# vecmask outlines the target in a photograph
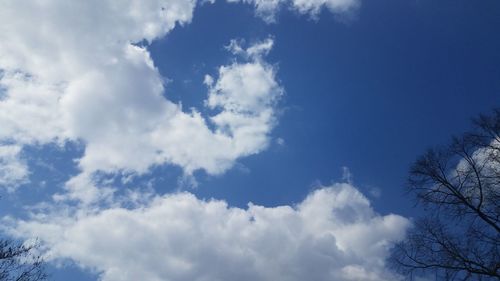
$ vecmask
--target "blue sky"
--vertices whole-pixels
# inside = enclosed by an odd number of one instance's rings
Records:
[[[404,1],[306,0],[202,2],[183,0],[152,1],[147,5],[138,1],[114,1],[108,0],[65,5],[63,0],[27,5],[8,0],[0,5],[0,166],[1,213],[5,235],[28,240],[36,237],[41,241],[53,280],[279,280],[386,280],[400,280],[384,263],[393,242],[401,240],[413,217],[420,214],[404,191],[409,165],[428,147],[446,143],[450,137],[469,129],[471,117],[487,112],[500,103],[500,39],[497,35],[500,24],[500,4],[496,1]]]

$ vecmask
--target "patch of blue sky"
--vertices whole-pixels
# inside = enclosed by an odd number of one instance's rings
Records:
[[[221,1],[197,7],[191,23],[177,27],[166,36],[147,45],[144,41],[137,44],[147,47],[166,84],[165,97],[183,106],[185,112],[194,107],[206,117],[214,112],[204,106],[208,88],[203,84],[205,74],[216,75],[218,66],[232,63],[234,57],[224,49],[231,39],[239,38],[252,42],[273,36],[275,45],[266,60],[278,68],[277,78],[286,91],[278,105],[279,121],[272,133],[268,148],[263,152],[239,159],[234,167],[222,175],[213,176],[201,171],[194,172],[197,188],[184,182],[181,168],[167,164],[152,167],[149,172],[139,176],[98,174],[101,182],[107,182],[117,188],[118,195],[129,189],[146,190],[150,187],[160,195],[185,190],[205,199],[215,198],[226,200],[230,206],[246,207],[248,202],[266,206],[291,205],[302,201],[308,193],[322,185],[343,181],[343,167],[349,167],[354,185],[369,197],[375,209],[382,214],[395,213],[410,217],[418,213],[404,191],[409,166],[427,147],[447,142],[451,135],[459,134],[469,128],[469,119],[500,104],[500,37],[496,36],[500,22],[498,1],[383,1],[363,1],[354,19],[341,22],[329,12],[323,11],[316,20],[285,9],[278,15],[276,24],[269,24],[256,17],[251,5],[229,4]],[[65,181],[79,173],[75,160],[83,155],[83,145],[68,143],[63,149],[54,145],[24,147],[24,151],[31,171],[29,183],[20,187],[16,193],[2,198],[0,213],[23,216],[22,207],[50,199],[52,195],[61,191]],[[67,269],[52,268],[55,280],[95,280],[95,274],[82,273],[74,266]]]
[[[273,142],[267,152],[238,160],[238,167],[219,177],[198,176],[199,186],[194,192],[201,196],[223,198],[236,205],[242,205],[249,201],[272,205],[300,201],[317,181],[327,184],[340,177],[341,167],[346,166],[353,171],[355,183],[369,190],[375,187],[381,190],[382,203],[373,203],[382,212],[400,211],[408,215],[412,213],[412,204],[403,194],[407,170],[412,161],[429,146],[445,142],[452,135],[468,129],[470,117],[486,111],[499,102],[499,68],[494,66],[500,59],[495,51],[500,45],[500,41],[490,36],[495,33],[493,21],[498,21],[492,12],[488,13],[488,5],[471,7],[462,4],[446,10],[450,3],[398,3],[383,1],[379,3],[363,3],[356,19],[346,23],[339,23],[335,17],[324,11],[316,22],[286,11],[279,14],[279,23],[269,25],[254,17],[252,9],[244,5],[229,5],[220,2],[199,7],[191,24],[176,29],[165,38],[154,42],[149,48],[160,72],[173,80],[167,87],[166,95],[183,103],[185,107],[195,107],[203,111],[206,88],[201,82],[205,73],[214,74],[217,66],[230,57],[223,47],[232,38],[243,38],[250,41],[273,35],[276,43],[268,58],[269,62],[278,64],[278,78],[284,86],[286,93],[281,104],[279,124],[272,133],[274,140],[281,138],[285,143],[280,146]],[[472,13],[481,9],[486,16],[479,18]]]
[[[29,169],[29,173],[26,182],[16,188],[16,192],[3,193],[2,202],[0,205],[0,213],[21,218],[27,215],[26,211],[26,207],[32,207],[43,202],[47,203],[52,201],[52,195],[61,192],[65,182],[78,173],[78,168],[75,159],[81,157],[83,152],[83,145],[73,142],[68,142],[61,146],[53,144],[25,146],[21,153],[21,159],[26,162]]]

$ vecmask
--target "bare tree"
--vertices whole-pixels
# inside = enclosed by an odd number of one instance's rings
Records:
[[[410,279],[420,274],[433,274],[437,280],[500,280],[500,109],[495,109],[491,115],[483,115],[473,120],[474,130],[459,137],[454,138],[448,146],[429,150],[415,162],[410,171],[408,191],[416,196],[417,203],[425,207],[424,217],[416,221],[405,240],[395,246],[390,261],[395,268]]]
[[[38,244],[32,244],[28,245],[19,243],[5,239],[0,239],[0,281],[37,281],[44,280],[48,277],[45,273],[42,258],[37,253]]]

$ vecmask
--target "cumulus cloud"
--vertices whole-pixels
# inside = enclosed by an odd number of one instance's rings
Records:
[[[358,8],[360,4],[360,0],[226,0],[229,2],[241,2],[254,5],[256,10],[256,14],[268,22],[274,22],[276,19],[276,12],[283,7],[289,7],[302,14],[306,14],[314,18],[318,15],[323,8],[327,9],[332,13],[338,15],[345,15],[351,13]]]
[[[69,5],[64,1],[56,1],[21,3],[17,1],[2,1],[0,5],[0,65],[2,72],[0,83],[5,92],[0,102],[0,126],[5,129],[0,132],[0,138],[23,144],[41,144],[81,139],[90,146],[86,162],[91,162],[94,157],[93,152],[100,141],[107,141],[112,133],[120,135],[137,129],[137,123],[145,120],[152,115],[162,113],[160,106],[154,106],[159,100],[161,105],[169,103],[161,97],[163,88],[160,75],[153,65],[145,48],[134,47],[132,43],[161,37],[173,28],[176,23],[188,23],[191,19],[195,1],[176,0],[156,1],[88,1]],[[119,164],[116,156],[110,153],[110,163],[103,163],[104,168]],[[145,168],[144,161],[139,157],[137,166],[131,169]],[[131,145],[138,144],[134,137],[124,151],[131,151]],[[143,115],[152,112],[149,116]]]
[[[204,77],[208,92],[204,104],[211,114],[204,116],[199,109],[186,110],[169,100],[162,77],[143,42],[150,42],[165,35],[177,25],[190,23],[197,2],[193,0],[92,0],[69,4],[62,0],[27,2],[7,0],[0,2],[0,126],[0,145],[0,185],[16,186],[27,179],[28,169],[20,157],[23,146],[80,142],[84,148],[83,156],[76,160],[81,171],[65,183],[63,191],[54,195],[52,202],[43,204],[25,220],[5,219],[9,233],[19,238],[39,237],[50,260],[72,260],[83,267],[96,270],[104,281],[145,280],[197,280],[201,281],[248,280],[281,280],[288,281],[311,280],[389,280],[398,278],[385,268],[385,259],[393,242],[402,239],[409,223],[405,218],[395,215],[379,215],[373,211],[368,200],[349,183],[325,187],[313,192],[301,203],[291,206],[267,207],[249,204],[248,208],[235,208],[220,200],[202,200],[187,192],[160,196],[152,192],[116,192],[116,188],[95,180],[100,173],[144,174],[153,166],[167,163],[180,166],[188,176],[201,169],[210,174],[220,174],[232,167],[238,158],[261,152],[269,145],[271,132],[276,123],[275,105],[284,92],[276,76],[277,68],[264,59],[275,43],[272,38],[249,45],[237,40],[231,41],[226,49],[235,57],[231,63],[218,67],[217,73]],[[350,11],[359,3],[354,0],[244,0],[257,6],[257,13],[270,21],[281,5],[289,5],[301,13],[316,15],[324,6],[336,14]]]
[[[27,165],[21,158],[20,154],[21,152],[21,147],[16,145],[0,145],[0,187],[4,187],[10,192],[14,191],[18,186],[24,183],[27,183],[29,174]]]
[[[126,48],[128,44],[145,40],[151,41],[164,35],[175,27],[176,23],[183,24],[188,23],[192,18],[192,12],[196,2],[192,0],[157,0],[148,2],[133,0],[117,1],[111,0],[99,1],[95,0],[69,4],[64,1],[22,2],[11,0],[1,2],[0,16],[1,22],[0,29],[2,44],[0,48],[0,65],[3,69],[21,71],[45,80],[63,82],[79,76],[84,72],[105,65],[110,65],[113,61],[121,59],[121,50]]]
[[[233,41],[227,48],[247,61],[220,67],[217,83],[208,75],[209,95],[206,106],[222,111],[214,116],[203,116],[196,110],[187,112],[164,97],[163,78],[155,67],[146,48],[133,45],[144,40],[150,42],[165,35],[177,25],[190,23],[197,0],[158,0],[145,2],[136,0],[118,1],[114,0],[90,1],[68,5],[65,1],[55,1],[23,3],[12,0],[0,2],[0,86],[2,93],[0,100],[0,141],[8,140],[19,145],[42,144],[54,142],[79,141],[85,145],[85,152],[79,163],[84,172],[125,170],[143,173],[153,165],[169,163],[183,167],[187,174],[202,168],[210,174],[218,174],[231,167],[237,158],[260,152],[267,146],[269,133],[275,121],[272,103],[281,95],[282,91],[275,78],[275,69],[261,58],[271,50],[273,41],[270,39],[244,49],[239,42]],[[344,13],[358,6],[358,0],[243,0],[256,6],[258,14],[270,20],[281,5],[288,4],[299,12],[316,15],[324,6],[335,13]]]
[[[71,259],[81,266],[96,270],[104,281],[149,280],[202,280],[206,281],[267,280],[301,281],[306,280],[394,280],[399,278],[385,268],[385,259],[393,242],[402,239],[409,224],[408,219],[392,214],[382,216],[373,211],[368,200],[350,184],[336,184],[313,191],[300,203],[294,206],[265,207],[251,204],[245,209],[230,207],[226,202],[218,200],[201,200],[189,193],[181,193],[152,197],[143,204],[131,209],[117,206],[98,211],[88,211],[71,209],[55,210],[51,213],[34,214],[30,220],[13,223],[11,232],[19,237],[36,235],[47,247],[48,258],[58,260]]]
[[[84,155],[77,161],[85,178],[72,182],[87,182],[95,171],[145,173],[152,166],[168,163],[182,167],[187,175],[201,169],[210,174],[219,174],[231,167],[238,158],[260,152],[267,147],[270,133],[276,122],[274,107],[283,90],[277,81],[275,68],[262,59],[272,45],[272,39],[246,47],[238,45],[239,51],[233,53],[241,58],[229,65],[221,66],[216,77],[207,76],[208,94],[206,105],[215,113],[211,116],[202,116],[196,108],[186,112],[179,104],[172,103],[166,97],[163,80],[147,49],[134,43],[161,38],[178,24],[185,24],[191,21],[196,0],[121,1],[105,0],[68,4],[64,1],[33,2],[5,1],[0,2],[0,84],[3,90],[0,102],[0,141],[9,141],[21,146],[73,141],[84,144]],[[74,183],[66,189],[79,190]],[[85,195],[87,200],[93,196]]]

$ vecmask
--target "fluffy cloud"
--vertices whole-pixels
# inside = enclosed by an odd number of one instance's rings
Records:
[[[181,166],[187,175],[201,169],[210,174],[219,174],[230,168],[238,158],[258,153],[267,147],[272,129],[276,122],[274,105],[284,91],[276,80],[276,69],[262,58],[272,49],[273,40],[269,39],[246,48],[235,40],[227,48],[242,60],[219,68],[217,77],[207,76],[208,96],[205,105],[216,112],[214,116],[202,116],[196,108],[186,113],[180,106],[169,101],[163,85],[163,79],[146,49],[135,44],[144,41],[150,42],[165,35],[179,24],[188,24],[192,19],[197,0],[158,0],[145,2],[136,0],[119,1],[111,0],[67,4],[59,0],[24,3],[8,0],[0,3],[0,101],[0,143],[13,143],[19,146],[76,141],[85,145],[84,155],[78,162],[83,174],[89,179],[94,171],[145,173],[152,166],[167,163]],[[357,7],[358,1],[351,0],[244,0],[255,5],[259,15],[271,20],[279,6],[287,2],[300,12],[315,15],[325,6],[335,13],[343,13]]]
[[[19,185],[27,182],[29,173],[28,168],[26,164],[20,157],[21,147],[14,145],[5,145],[0,147],[0,187],[5,187],[9,191],[14,191]]]
[[[269,22],[274,22],[277,11],[283,6],[287,6],[302,14],[307,14],[312,17],[316,17],[323,8],[327,8],[332,14],[341,15],[349,14],[360,6],[360,0],[226,0],[229,2],[241,2],[254,5],[256,10],[256,14]]]
[[[394,280],[398,278],[385,268],[385,259],[393,242],[402,239],[409,224],[408,219],[395,215],[381,216],[373,211],[368,200],[350,184],[337,184],[312,192],[306,199],[296,206],[265,207],[251,204],[245,209],[229,207],[226,202],[217,200],[202,201],[188,192],[154,197],[132,209],[113,207],[102,211],[56,210],[52,213],[34,215],[31,220],[16,222],[12,231],[19,236],[37,236],[48,248],[47,256],[53,259],[71,259],[83,267],[98,271],[103,281],[148,280],[201,280],[205,281],[260,280],[280,280],[291,281],[314,280]]]
[[[217,78],[210,78],[207,106],[215,112],[213,116],[203,116],[195,109],[185,113],[180,105],[169,101],[164,95],[163,79],[146,49],[133,44],[145,40],[150,41],[163,36],[179,24],[189,23],[197,1],[178,0],[136,1],[87,1],[70,5],[63,1],[53,1],[22,3],[18,1],[1,1],[0,10],[0,85],[3,90],[0,102],[0,142],[10,141],[20,145],[56,143],[75,141],[85,145],[84,155],[78,162],[83,174],[90,178],[95,171],[144,173],[152,166],[167,163],[181,166],[188,175],[201,168],[211,174],[219,174],[231,167],[238,158],[257,153],[266,148],[271,130],[275,124],[274,104],[283,91],[276,81],[274,67],[262,59],[272,45],[272,39],[246,48],[238,45],[241,60],[219,68]]]
[[[5,0],[0,5],[0,39],[3,43],[0,47],[0,65],[3,69],[21,71],[46,81],[66,82],[92,69],[108,65],[122,57],[122,50],[130,43],[146,40],[150,41],[162,36],[174,28],[177,23],[183,24],[190,22],[196,1],[192,0],[156,0],[147,2],[135,0],[116,1],[112,0],[99,1],[95,0],[69,4],[64,1],[57,0],[23,3],[13,0]]]
[[[268,39],[249,46],[233,40],[227,48],[236,58],[232,63],[219,67],[215,75],[207,75],[204,82],[209,90],[204,104],[214,114],[204,117],[197,108],[188,111],[168,100],[162,77],[145,47],[136,43],[149,42],[165,35],[177,25],[190,23],[196,0],[156,0],[147,2],[136,0],[94,0],[68,4],[61,0],[26,2],[8,0],[0,2],[0,131],[0,166],[0,182],[14,186],[24,181],[29,173],[19,156],[23,146],[53,143],[78,142],[84,146],[83,156],[77,161],[82,173],[72,177],[64,186],[65,190],[53,196],[54,202],[40,205],[41,211],[32,213],[28,220],[11,220],[7,231],[19,238],[40,237],[49,259],[60,260],[70,259],[82,266],[96,270],[104,281],[139,280],[197,280],[201,281],[230,280],[388,280],[397,278],[385,268],[385,259],[392,242],[402,238],[408,225],[406,218],[395,215],[381,216],[373,211],[367,199],[349,184],[339,184],[312,192],[303,202],[294,206],[265,207],[250,204],[246,209],[229,207],[225,201],[199,199],[189,193],[162,195],[138,192],[115,195],[115,189],[95,180],[99,172],[146,173],[153,165],[172,164],[182,167],[187,176],[200,169],[210,174],[219,174],[230,168],[238,158],[257,153],[268,147],[271,132],[276,123],[275,105],[284,92],[276,77],[276,68],[265,61],[265,56],[272,48],[274,40]],[[335,13],[343,13],[357,7],[357,0],[323,0],[244,0],[257,6],[257,13],[270,21],[280,5],[290,5],[300,12],[315,16],[324,6]],[[69,204],[75,200],[82,204]]]

